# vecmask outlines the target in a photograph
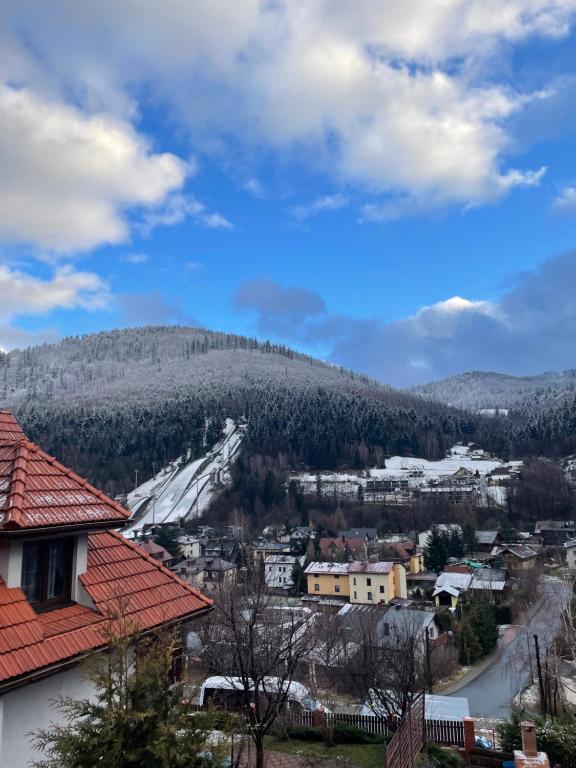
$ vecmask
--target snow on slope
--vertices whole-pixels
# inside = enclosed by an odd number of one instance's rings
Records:
[[[132,513],[132,522],[121,531],[126,537],[133,538],[142,532],[146,525],[176,523],[186,518],[200,516],[208,506],[213,496],[228,478],[228,471],[231,463],[236,457],[243,435],[243,428],[236,425],[233,420],[227,419],[223,437],[219,443],[204,457],[184,463],[186,459],[182,457],[161,470],[157,475],[139,486],[128,495],[127,504]]]

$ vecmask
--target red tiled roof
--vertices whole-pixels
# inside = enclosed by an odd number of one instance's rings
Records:
[[[107,625],[108,612],[121,604],[127,617],[143,631],[183,619],[211,606],[211,601],[187,583],[181,580],[154,559],[114,531],[89,533],[88,562],[87,572],[79,577],[95,606],[95,610],[78,604],[41,614],[35,613],[21,589],[6,587],[0,578],[0,682],[5,682],[72,659],[77,656],[106,645],[103,632]]]
[[[333,550],[342,551],[348,549],[353,554],[358,556],[365,552],[366,546],[366,541],[362,538],[349,538],[345,540],[338,538],[322,537],[319,542],[319,547],[323,557],[328,558]]]
[[[161,562],[169,561],[174,559],[170,553],[163,547],[159,545],[155,542],[151,540],[145,541],[139,544],[139,547],[145,551],[148,554],[154,557]]]
[[[17,421],[11,413],[0,410],[0,443],[5,442],[14,442],[21,439],[25,439],[25,435]]]
[[[0,412],[0,530],[95,523],[123,523],[131,514],[125,509],[26,439],[14,418],[5,412]]]

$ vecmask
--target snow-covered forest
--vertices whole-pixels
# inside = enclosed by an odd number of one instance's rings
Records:
[[[151,327],[116,331],[66,339],[56,344],[14,351],[0,357],[0,405],[15,410],[30,435],[58,457],[111,492],[123,492],[131,488],[136,468],[143,479],[187,451],[197,457],[218,435],[227,417],[248,421],[245,450],[277,458],[286,466],[307,467],[361,466],[378,463],[384,454],[403,453],[438,458],[451,443],[475,433],[477,420],[468,415],[380,385],[364,377],[267,342],[197,329]]]

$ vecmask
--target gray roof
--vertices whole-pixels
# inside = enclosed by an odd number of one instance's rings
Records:
[[[498,535],[498,530],[492,530],[484,531],[478,530],[475,532],[476,542],[479,544],[493,545]]]
[[[543,531],[568,530],[576,530],[576,521],[549,520],[537,521],[535,528],[535,533],[538,534]]]
[[[566,541],[563,545],[565,549],[576,547],[576,538]]]
[[[338,531],[338,538],[367,538],[371,540],[377,539],[378,533],[376,528],[357,528],[351,529]]]
[[[537,556],[537,552],[530,547],[522,544],[518,544],[516,545],[508,545],[496,547],[492,550],[492,555],[497,555],[508,552],[523,560],[533,558]]]
[[[311,562],[305,569],[305,574],[313,574],[317,573],[322,574],[347,575],[349,571],[349,563],[317,562]]]
[[[449,587],[460,591],[458,592],[467,590],[470,586],[472,579],[472,574],[468,573],[444,572],[437,577],[435,584],[435,591]]]

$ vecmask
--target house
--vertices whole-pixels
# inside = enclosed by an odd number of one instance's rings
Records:
[[[564,542],[576,537],[576,521],[545,520],[536,522],[535,530],[535,534],[539,536],[544,546],[561,546]]]
[[[173,571],[179,576],[187,581],[197,584],[201,584],[206,589],[214,588],[220,585],[229,584],[235,580],[237,573],[237,566],[232,563],[217,556],[214,557],[201,556],[197,558],[184,560],[180,562],[173,567]]]
[[[343,598],[348,598],[350,595],[350,587],[348,575],[349,569],[349,563],[313,562],[306,567],[305,572],[307,579],[307,591],[309,595],[325,596]]]
[[[476,539],[475,551],[480,552],[490,553],[495,545],[501,542],[502,540],[498,530],[475,530],[475,541]]]
[[[163,565],[169,568],[173,563],[175,559],[165,548],[159,545],[151,539],[147,539],[146,541],[142,542],[138,545],[141,549]]]
[[[254,566],[259,566],[264,562],[267,556],[274,554],[290,554],[290,545],[278,542],[259,542],[251,545],[252,554]]]
[[[388,604],[394,598],[407,598],[406,571],[403,565],[399,563],[383,562],[353,561],[349,566],[350,592],[350,603],[370,604]]]
[[[303,566],[305,561],[305,556],[298,557],[291,555],[268,555],[264,562],[264,577],[266,586],[271,589],[280,589],[287,590],[294,586],[292,575],[293,570],[296,564]]]
[[[436,579],[432,596],[438,608],[443,607],[456,608],[461,598],[469,589],[474,575],[470,573],[465,573],[443,572]]]
[[[576,538],[567,541],[563,545],[566,551],[566,561],[568,569],[572,571],[576,571]]]
[[[347,539],[330,537],[322,537],[319,541],[319,546],[322,557],[327,560],[336,560],[334,559],[346,560],[361,559],[367,557],[367,549],[366,540],[360,537]]]
[[[473,578],[470,587],[472,594],[481,594],[488,597],[489,601],[494,604],[499,604],[504,601],[507,595],[508,585],[505,571],[500,569],[486,568],[473,569]]]
[[[379,551],[381,555],[385,553],[385,559],[397,560],[404,565],[408,573],[412,575],[420,573],[424,571],[424,558],[423,553],[415,544],[412,540],[403,538],[398,540],[395,537],[379,541]]]
[[[345,541],[350,539],[354,540],[359,539],[363,539],[367,544],[375,541],[378,537],[378,533],[376,528],[358,528],[356,529],[351,529],[338,531],[338,538],[339,538]]]
[[[61,715],[51,704],[57,696],[89,697],[95,692],[79,663],[88,653],[106,648],[106,631],[111,611],[122,609],[128,620],[144,632],[190,623],[213,608],[211,601],[113,529],[124,524],[131,513],[26,439],[13,415],[0,411],[0,765],[23,768],[41,756],[32,750],[30,733],[61,721]]]
[[[496,557],[501,557],[506,568],[511,571],[520,571],[532,569],[536,565],[537,559],[537,552],[529,546],[520,544],[508,545],[498,546],[493,549],[492,555]]]
[[[178,541],[182,555],[185,559],[195,558],[202,555],[203,541],[199,538],[185,535],[179,538]]]

